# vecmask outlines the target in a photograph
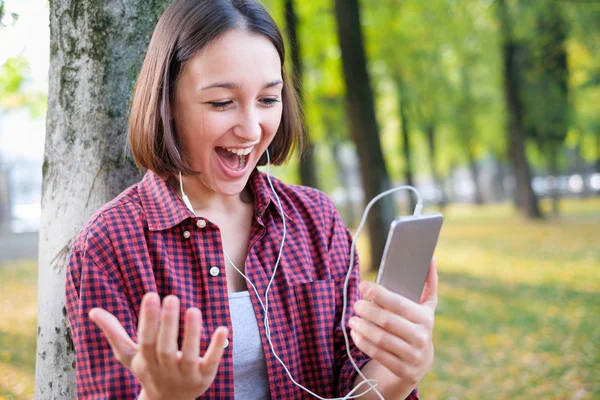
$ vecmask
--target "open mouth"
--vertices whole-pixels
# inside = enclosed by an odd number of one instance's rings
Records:
[[[216,151],[219,156],[225,165],[231,169],[237,171],[243,170],[246,165],[249,155],[253,149],[253,147],[248,148],[240,149],[221,147],[216,147]]]

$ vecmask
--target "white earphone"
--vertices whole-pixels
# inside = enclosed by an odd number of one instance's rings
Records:
[[[348,356],[353,366],[363,381],[351,390],[346,396],[338,398],[326,398],[322,397],[303,386],[294,379],[286,365],[277,354],[272,343],[268,317],[268,293],[276,274],[282,254],[286,236],[286,226],[284,214],[280,199],[275,190],[270,177],[270,156],[267,148],[266,152],[267,160],[267,171],[266,176],[272,191],[274,194],[281,214],[283,226],[283,233],[279,252],[272,275],[265,291],[264,298],[264,303],[254,284],[243,272],[238,269],[224,250],[224,254],[229,263],[237,270],[251,286],[255,293],[264,312],[264,325],[267,339],[273,355],[280,363],[293,383],[313,396],[321,400],[347,400],[357,398],[372,390],[376,393],[381,400],[385,400],[376,387],[380,383],[376,380],[371,380],[366,378],[355,362],[351,354],[350,349],[348,336],[345,325],[345,316],[347,309],[347,294],[348,286],[354,264],[354,253],[357,239],[365,224],[369,212],[372,207],[377,201],[386,196],[401,190],[411,190],[416,194],[417,200],[414,215],[420,215],[423,202],[420,194],[413,186],[401,186],[393,188],[382,193],[373,198],[368,204],[364,211],[356,233],[353,238],[350,251],[350,260],[347,274],[344,282],[342,318],[340,324],[343,332]],[[180,189],[183,201],[187,208],[195,215],[196,214],[190,201],[184,191],[181,172],[179,172]],[[354,394],[361,387],[366,384],[370,387],[359,394]]]

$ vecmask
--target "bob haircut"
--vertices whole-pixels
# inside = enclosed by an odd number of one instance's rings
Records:
[[[282,119],[278,130],[268,149],[272,164],[283,164],[296,147],[301,149],[303,144],[303,132],[301,114],[297,93],[284,67],[285,51],[283,38],[277,26],[265,8],[256,0],[175,0],[162,14],[153,33],[135,88],[129,122],[129,142],[135,162],[140,169],[149,169],[163,177],[168,177],[181,172],[185,174],[198,174],[191,167],[181,151],[179,137],[173,124],[170,105],[174,98],[175,84],[186,62],[218,37],[232,30],[238,30],[266,37],[272,42],[280,57],[283,81],[282,100]],[[267,160],[264,153],[259,160],[258,165],[265,165]]]

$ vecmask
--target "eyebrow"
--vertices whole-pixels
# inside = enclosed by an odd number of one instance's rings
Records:
[[[235,89],[239,90],[242,86],[236,83],[228,82],[216,82],[218,83],[211,84],[200,89],[200,91],[201,91],[213,88],[220,88],[231,89],[231,90]],[[264,89],[270,88],[279,85],[283,85],[283,81],[281,80],[276,80],[266,84],[263,88]]]

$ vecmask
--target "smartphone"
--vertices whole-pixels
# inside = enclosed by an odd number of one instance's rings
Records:
[[[443,221],[443,215],[438,213],[424,215],[400,217],[392,221],[384,250],[380,267],[378,273],[376,283],[380,284],[390,290],[410,299],[415,302],[419,302],[426,280]]]

